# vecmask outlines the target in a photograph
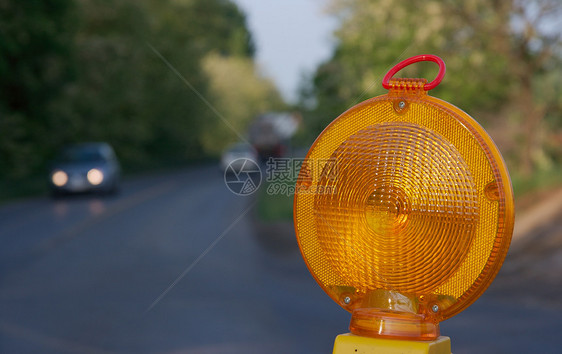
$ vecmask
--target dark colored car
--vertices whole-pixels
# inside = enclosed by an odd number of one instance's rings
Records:
[[[51,167],[49,177],[50,186],[54,194],[91,192],[114,193],[118,191],[120,185],[121,169],[119,162],[112,147],[106,143],[82,143],[67,146],[61,150]]]

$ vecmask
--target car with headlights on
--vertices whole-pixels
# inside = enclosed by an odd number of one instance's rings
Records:
[[[120,164],[112,147],[107,143],[84,143],[68,145],[61,150],[51,166],[49,177],[51,189],[54,195],[89,192],[114,193],[118,191],[120,185],[121,171]]]

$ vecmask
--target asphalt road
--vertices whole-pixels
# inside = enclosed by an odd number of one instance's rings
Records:
[[[0,353],[82,353],[86,352],[151,353],[330,353],[335,335],[346,332],[350,316],[325,295],[309,274],[298,252],[293,234],[272,238],[260,231],[252,220],[255,205],[253,197],[239,197],[228,191],[216,166],[204,166],[180,172],[138,178],[125,183],[121,194],[112,198],[87,195],[52,200],[41,198],[0,205]],[[560,262],[562,251],[552,245],[562,238],[559,222],[544,226],[543,236],[534,238],[532,253],[522,246],[507,260],[505,270],[487,293],[467,310],[441,325],[442,334],[451,336],[454,353],[557,353],[562,345],[562,319]],[[532,259],[540,259],[542,266],[535,265]]]

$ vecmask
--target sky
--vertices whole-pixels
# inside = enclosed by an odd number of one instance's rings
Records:
[[[258,64],[266,76],[271,77],[286,100],[293,103],[297,97],[299,84],[304,73],[312,73],[318,64],[330,57],[333,46],[332,32],[336,29],[336,20],[323,12],[327,0],[233,0],[246,13],[249,27],[252,33],[257,50],[256,57]]]

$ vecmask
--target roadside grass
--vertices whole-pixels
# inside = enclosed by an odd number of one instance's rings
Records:
[[[275,222],[292,221],[293,215],[293,194],[290,192],[293,185],[289,184],[289,183],[281,185],[277,183],[266,183],[263,184],[258,193],[257,215],[260,221],[268,223]]]
[[[511,175],[512,184],[515,196],[516,199],[527,195],[546,191],[562,185],[562,166],[556,166],[547,170],[540,170],[527,177],[516,173]]]

